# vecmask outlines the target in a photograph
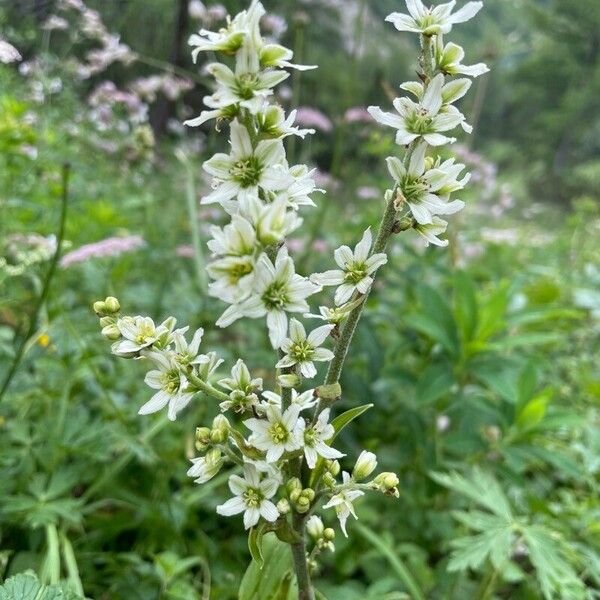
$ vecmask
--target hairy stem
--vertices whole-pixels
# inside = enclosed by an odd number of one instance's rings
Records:
[[[198,388],[198,390],[203,392],[207,395],[212,397],[221,402],[229,401],[229,396],[225,393],[218,390],[208,383],[203,380],[192,373],[186,373],[186,376],[192,385]]]
[[[34,307],[28,330],[21,340],[10,367],[0,389],[0,401],[1,401],[9,387],[23,359],[27,345],[35,333],[38,326],[39,316],[43,306],[47,299],[54,276],[61,254],[61,249],[64,236],[69,194],[70,165],[64,164],[62,174],[62,192],[61,209],[59,225],[56,242],[56,250],[52,258],[47,272],[43,282],[41,293]]]
[[[306,546],[304,530],[304,517],[298,514],[294,514],[293,523],[293,527],[301,540],[291,545],[295,573],[297,578],[298,588],[298,600],[315,600],[314,592],[310,578],[306,553]]]
[[[325,385],[335,384],[339,381],[348,351],[367,300],[369,296],[370,291],[363,296],[360,304],[354,309],[350,313],[343,327],[338,341],[334,350],[334,357],[330,364],[325,381]],[[384,252],[390,239],[394,232],[397,217],[397,213],[395,205],[395,196],[393,195],[386,207],[372,251],[372,254]]]

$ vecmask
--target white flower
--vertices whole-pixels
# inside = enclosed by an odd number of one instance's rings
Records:
[[[314,541],[317,541],[323,537],[324,529],[323,521],[317,515],[313,515],[306,521],[306,528],[307,532]]]
[[[20,53],[16,48],[6,41],[0,38],[0,63],[8,64],[20,61],[22,58]]]
[[[391,157],[387,159],[388,170],[396,182],[404,200],[408,204],[415,219],[420,224],[431,224],[434,215],[448,215],[456,213],[464,208],[464,202],[457,200],[450,202],[445,201],[442,197],[448,194],[441,193],[453,181],[452,189],[462,189],[469,178],[465,177],[461,182],[456,181],[456,177],[464,169],[464,165],[454,165],[452,161],[447,161],[442,169],[427,169],[425,155],[427,148],[426,143],[421,143],[415,150],[411,156],[408,168],[396,157]]]
[[[218,357],[215,352],[210,352],[207,354],[202,354],[197,356],[192,363],[195,367],[198,377],[206,382],[209,378],[218,368],[224,361]]]
[[[255,318],[260,318],[266,315],[270,340],[274,348],[279,348],[285,339],[288,326],[287,312],[296,313],[303,313],[308,311],[307,297],[321,290],[321,288],[295,273],[295,265],[283,247],[279,252],[274,266],[266,255],[262,254],[257,263],[255,273],[255,285],[253,293],[248,299],[227,309],[217,322],[217,326],[225,327],[242,317]]]
[[[265,14],[264,8],[260,2],[254,1],[248,11],[241,11],[233,20],[229,22],[227,27],[222,29],[218,32],[213,32],[202,29],[198,34],[193,34],[189,39],[189,46],[195,46],[191,54],[195,63],[199,53],[203,51],[218,52],[222,52],[226,54],[234,54],[241,48],[248,36],[256,35],[260,18]]]
[[[244,525],[247,530],[256,525],[261,517],[270,522],[276,521],[279,516],[278,510],[270,499],[276,494],[279,484],[276,480],[267,477],[261,481],[260,474],[254,465],[246,464],[244,468],[244,478],[232,474],[229,480],[229,488],[235,496],[216,508],[218,514],[225,516],[231,516],[244,512]]]
[[[143,415],[151,414],[159,411],[168,404],[168,419],[174,421],[181,410],[187,406],[195,394],[185,391],[188,383],[171,353],[150,351],[145,354],[158,368],[147,373],[144,380],[147,385],[157,391],[151,399],[139,409],[138,414]]]
[[[301,374],[307,378],[312,378],[318,373],[313,362],[327,362],[332,360],[334,356],[332,351],[320,347],[328,337],[335,325],[324,325],[314,330],[307,336],[304,326],[297,319],[291,319],[289,329],[290,337],[285,340],[281,346],[281,349],[286,355],[280,359],[276,366],[278,368],[286,368],[298,365]]]
[[[248,441],[256,448],[266,452],[266,461],[270,463],[277,462],[286,451],[290,452],[299,449],[302,445],[302,431],[299,417],[300,409],[298,405],[291,404],[282,414],[280,407],[270,406],[266,411],[266,419],[260,419],[254,418],[244,421],[245,426],[253,432]]]
[[[300,419],[301,428],[304,442],[303,450],[307,465],[310,469],[314,469],[319,455],[326,459],[333,460],[341,458],[346,455],[328,445],[328,441],[334,436],[335,431],[332,425],[328,422],[330,413],[329,409],[325,409],[319,415],[314,425],[306,426],[304,419]]]
[[[316,69],[317,65],[303,65],[295,64],[290,62],[293,58],[293,51],[278,44],[267,44],[260,50],[260,66],[265,67],[292,68],[301,71]]]
[[[214,477],[220,470],[224,463],[224,459],[219,449],[213,449],[206,454],[205,456],[191,459],[192,465],[187,472],[187,476],[195,478],[194,482],[200,484],[205,483]]]
[[[348,537],[346,529],[346,521],[351,514],[356,519],[358,518],[353,507],[353,502],[365,493],[359,490],[343,487],[339,492],[332,497],[328,503],[323,506],[323,508],[335,508],[337,516],[339,520],[341,528],[345,536]],[[348,472],[343,472],[343,480],[344,486],[353,484]]]
[[[202,199],[202,204],[220,203],[229,211],[235,211],[236,205],[232,200],[237,197],[238,201],[258,196],[259,189],[266,191],[273,191],[282,190],[292,182],[286,169],[281,167],[285,157],[285,151],[281,140],[263,140],[254,148],[249,134],[246,128],[235,120],[231,125],[231,152],[229,156],[220,152],[204,163],[203,167],[205,171],[214,177],[214,191]]]
[[[363,300],[358,297],[355,301],[349,302],[337,307],[332,308],[324,306],[319,307],[320,314],[315,314],[307,313],[303,315],[306,318],[315,318],[336,325],[338,325],[346,319],[352,310],[360,305]]]
[[[427,9],[421,0],[405,0],[410,15],[399,13],[392,13],[385,20],[392,23],[398,30],[419,33],[429,36],[449,33],[454,24],[466,22],[476,15],[483,6],[483,2],[469,2],[461,9],[452,14],[452,10],[456,4],[455,0]]]
[[[465,121],[465,117],[455,108],[441,112],[443,103],[442,90],[444,83],[444,78],[443,74],[438,74],[431,81],[424,93],[422,100],[418,104],[407,98],[396,98],[393,103],[399,115],[384,112],[378,107],[372,106],[368,108],[369,112],[375,120],[387,126],[397,129],[396,144],[405,146],[420,138],[424,139],[429,145],[438,146],[454,142],[456,138],[449,138],[441,133],[453,129]]]
[[[292,398],[291,403],[299,407],[301,411],[311,408],[317,404],[317,400],[314,395],[314,388],[301,393],[294,389],[292,389]],[[281,409],[281,396],[271,391],[265,391],[261,394],[268,402],[262,402],[256,407],[264,412],[269,406],[275,406]]]
[[[465,55],[463,48],[456,44],[452,43],[448,43],[442,50],[436,52],[436,61],[439,70],[448,75],[455,75],[462,74],[473,77],[477,77],[488,72],[489,68],[484,63],[480,63],[471,66],[463,65],[462,61]]]
[[[387,257],[385,253],[379,253],[369,256],[372,245],[372,235],[369,227],[364,233],[363,237],[353,251],[347,246],[342,246],[335,251],[334,258],[340,269],[312,275],[310,280],[322,286],[339,286],[335,294],[335,304],[339,306],[344,304],[350,300],[356,290],[363,295],[368,292],[373,282],[372,275],[383,265],[387,263]]]
[[[113,344],[112,348],[112,352],[118,356],[127,357],[137,354],[140,350],[150,347],[160,339],[164,335],[169,333],[169,330],[165,324],[166,322],[156,327],[154,321],[149,317],[135,316],[136,317],[125,316],[117,320],[117,326],[124,339]]]
[[[314,202],[310,197],[312,193],[325,193],[325,190],[316,187],[316,183],[313,176],[317,169],[308,170],[307,165],[297,165],[290,168],[289,174],[292,178],[292,183],[282,191],[278,192],[278,198],[285,197],[290,207],[297,211],[300,206],[316,206]]]
[[[258,399],[257,392],[261,391],[263,386],[263,382],[262,378],[252,378],[247,366],[240,358],[231,371],[231,377],[219,380],[218,384],[222,387],[230,391],[230,401],[225,401],[220,404],[220,408],[224,411],[231,408],[235,411],[242,412],[248,409],[258,403]]]
[[[197,329],[194,334],[192,340],[189,344],[185,338],[188,327],[174,331],[172,334],[172,339],[175,346],[175,352],[174,359],[180,366],[185,367],[189,365],[193,365],[198,357],[199,349],[204,332],[202,328]]]
[[[252,198],[242,203],[240,207],[245,216],[249,218],[255,227],[257,239],[261,245],[265,247],[280,244],[284,238],[301,226],[302,220],[295,211],[288,210],[288,200],[284,197],[279,197],[274,202],[267,204],[262,203],[258,198]]]
[[[436,216],[433,216],[431,224],[418,224],[413,228],[427,241],[427,245],[431,244],[443,247],[448,246],[449,241],[439,239],[438,236],[446,231],[448,223]]]
[[[280,106],[272,105],[266,108],[257,114],[257,118],[261,133],[274,138],[284,138],[293,135],[300,137],[304,139],[307,135],[316,133],[314,129],[300,129],[297,127],[293,127],[297,114],[297,110],[292,110],[286,119],[284,111]]]
[[[215,226],[211,227],[210,231],[213,237],[207,244],[210,250],[219,258],[208,265],[207,270],[210,277],[215,280],[209,286],[210,294],[229,303],[241,302],[251,294],[254,279],[255,253],[258,243],[255,230],[251,223],[239,215],[234,215],[231,222],[222,229]]]
[[[377,466],[377,458],[374,453],[366,451],[362,451],[355,464],[353,471],[353,478],[357,481],[365,479],[371,475]]]

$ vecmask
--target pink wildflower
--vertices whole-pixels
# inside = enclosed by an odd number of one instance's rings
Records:
[[[122,237],[112,237],[93,243],[84,245],[64,255],[61,260],[60,264],[62,268],[67,268],[75,264],[82,263],[94,258],[114,257],[129,252],[136,250],[146,245],[146,243],[142,237],[137,235]]]

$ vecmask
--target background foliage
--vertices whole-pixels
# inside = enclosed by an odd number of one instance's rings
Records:
[[[396,503],[374,497],[362,502],[349,541],[338,536],[335,555],[325,559],[315,585],[328,600],[424,598],[592,599],[600,597],[599,410],[600,200],[600,6],[596,0],[486,0],[482,16],[458,31],[472,61],[487,60],[493,71],[481,79],[466,113],[477,126],[474,137],[460,141],[457,152],[475,174],[465,213],[452,222],[450,250],[424,250],[409,233],[396,240],[393,256],[361,326],[345,376],[343,409],[370,401],[377,407],[343,432],[341,445],[350,455],[365,447],[378,453],[384,469],[400,473],[400,499]],[[64,251],[112,237],[142,236],[144,244],[114,256],[96,256],[59,267],[25,352],[25,359],[0,405],[0,578],[28,571],[0,589],[0,598],[31,598],[234,599],[250,556],[239,523],[216,517],[227,472],[200,488],[185,477],[195,427],[215,415],[218,407],[198,402],[168,427],[161,416],[141,418],[135,414],[149,393],[134,365],[113,359],[99,334],[90,303],[109,294],[118,296],[126,311],[163,317],[170,313],[194,327],[213,323],[222,306],[205,296],[201,254],[190,248],[197,228],[202,240],[209,214],[197,209],[197,199],[207,187],[199,166],[221,143],[211,130],[182,131],[180,121],[199,112],[204,78],[180,42],[202,24],[177,12],[188,2],[169,0],[90,1],[110,30],[137,54],[132,63],[112,62],[83,80],[73,75],[98,43],[81,29],[72,12],[60,13],[52,1],[0,2],[0,30],[25,56],[21,66],[0,66],[0,381],[4,378],[32,320],[58,227],[63,162],[70,162],[72,171]],[[376,104],[414,71],[415,48],[381,21],[400,1],[265,1],[267,9],[286,19],[283,41],[297,50],[297,61],[321,65],[293,80],[283,102],[320,110],[318,135],[288,150],[318,167],[329,193],[306,222],[304,238],[296,239],[305,271],[327,268],[331,249],[357,239],[366,225],[377,223],[387,182],[383,157],[395,152],[389,134],[369,123],[344,119],[347,109]],[[250,368],[264,365],[271,355],[261,325],[246,322],[223,331],[209,330],[209,343],[228,359],[247,356]],[[128,92],[137,78],[167,73],[195,83],[174,100],[161,91],[152,99],[115,100],[115,91],[94,104],[94,90],[107,81]],[[53,13],[70,19],[68,30],[41,27]],[[231,1],[226,5],[233,13],[245,3]]]

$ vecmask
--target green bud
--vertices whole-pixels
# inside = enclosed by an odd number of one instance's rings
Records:
[[[230,427],[230,424],[228,420],[224,415],[221,414],[214,418],[212,425],[212,429],[217,429],[225,431],[229,431]]]
[[[396,489],[399,484],[399,479],[395,473],[387,472],[383,472],[378,475],[373,481],[382,491],[386,492],[390,491],[395,492],[394,495],[397,495],[397,491]]]
[[[93,305],[93,309],[96,314],[100,316],[104,314],[106,311],[105,303],[102,301],[95,301]]]
[[[212,448],[214,449],[209,450],[206,455],[206,460],[208,464],[214,465],[218,464],[221,460],[222,459],[222,455],[221,451],[217,448]]]
[[[359,481],[365,479],[371,475],[377,466],[377,460],[376,455],[370,452],[364,451],[359,455],[353,471],[354,480]]]
[[[301,495],[306,498],[311,502],[314,500],[315,496],[315,492],[312,488],[307,488],[302,491]]]
[[[335,532],[333,528],[325,528],[323,532],[323,537],[328,541],[333,541],[335,538]]]
[[[302,493],[301,489],[295,488],[297,489],[293,489],[289,494],[290,499],[293,503],[297,503],[300,498]]]
[[[206,427],[197,427],[196,430],[196,434],[195,445],[197,450],[200,451],[204,450],[210,445],[211,441],[210,439],[211,435],[211,430]]]
[[[311,538],[316,541],[321,538],[324,534],[324,526],[322,520],[318,516],[314,515],[310,517],[306,523],[306,529]]]
[[[324,484],[328,487],[332,487],[336,484],[336,480],[334,476],[329,472],[325,472],[322,479]]]
[[[295,477],[289,480],[286,484],[286,488],[288,492],[290,495],[292,491],[297,490],[301,491],[302,489],[302,484],[299,478]]]
[[[301,382],[301,380],[299,376],[295,374],[285,374],[278,376],[277,380],[280,386],[284,388],[295,388],[299,386]]]
[[[291,509],[290,502],[286,499],[284,498],[280,500],[279,501],[276,506],[280,514],[284,515],[289,513]]]
[[[339,461],[335,460],[333,461],[327,461],[327,469],[331,475],[335,477],[340,473],[341,467]]]
[[[105,311],[108,313],[114,314],[119,312],[121,307],[119,302],[116,297],[108,296],[104,301]]]
[[[101,334],[107,339],[113,341],[119,340],[121,337],[121,333],[119,329],[115,323],[111,325],[107,326],[102,329]]]
[[[226,441],[228,436],[227,431],[217,429],[213,429],[210,434],[210,439],[211,443],[216,444],[220,444]]]
[[[115,323],[115,319],[109,316],[105,316],[100,318],[100,325],[102,328],[107,327]]]
[[[297,501],[295,506],[298,513],[303,514],[307,512],[310,508],[311,503],[309,499],[304,496],[300,496]]]

